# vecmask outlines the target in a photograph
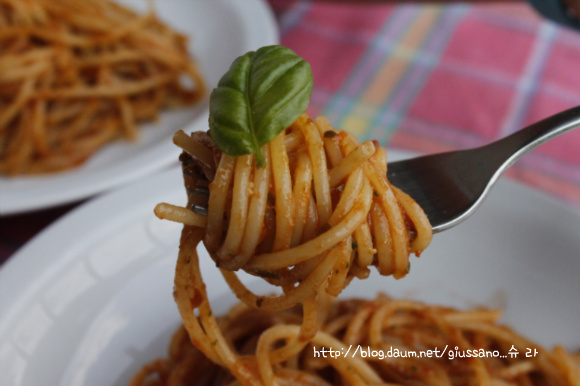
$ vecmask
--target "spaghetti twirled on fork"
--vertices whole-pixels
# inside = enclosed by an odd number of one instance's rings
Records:
[[[189,136],[182,132],[176,134],[173,141],[185,150],[181,157],[189,206],[201,204],[208,206],[208,216],[202,216],[189,209],[160,203],[155,210],[159,217],[184,223],[175,281],[175,298],[186,328],[194,344],[210,359],[226,367],[245,384],[259,384],[260,380],[226,342],[212,313],[197,260],[196,247],[202,240],[235,295],[250,307],[267,311],[281,311],[300,304],[303,311],[299,336],[271,353],[276,362],[286,360],[302,349],[317,332],[318,297],[323,293],[337,296],[354,277],[367,278],[373,265],[382,274],[401,278],[409,272],[409,257],[411,253],[420,254],[432,240],[431,227],[423,211],[409,196],[390,185],[386,178],[386,151],[373,141],[360,142],[345,131],[336,131],[323,116],[314,120],[304,114],[264,147],[265,165],[257,167],[253,155],[233,157],[216,150],[208,134],[196,133]],[[282,294],[265,296],[252,293],[242,282],[235,271],[240,270],[261,277],[282,290]],[[203,185],[209,189],[209,198],[196,194]],[[263,379],[269,378],[269,370],[265,367],[260,370]]]

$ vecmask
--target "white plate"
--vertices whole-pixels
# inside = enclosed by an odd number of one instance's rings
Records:
[[[186,201],[180,170],[172,169],[98,198],[78,208],[44,232],[13,256],[0,271],[0,384],[4,386],[78,385],[91,386],[124,385],[139,367],[157,357],[165,356],[169,338],[180,321],[172,296],[173,273],[181,227],[177,224],[156,219],[152,212],[154,205],[162,201],[179,204]],[[476,214],[460,226],[435,236],[433,244],[420,259],[413,258],[410,276],[398,281],[373,274],[365,281],[354,280],[342,296],[373,296],[379,290],[390,294],[459,307],[489,306],[504,309],[504,321],[545,346],[561,342],[570,349],[580,349],[580,279],[580,215],[538,193],[506,180],[502,180]],[[235,301],[207,255],[202,252],[203,270],[216,314],[222,312]]]
[[[96,154],[85,164],[73,170],[44,176],[10,178],[0,177],[0,215],[17,213],[49,207],[82,199],[137,179],[160,170],[175,161],[179,152],[172,144],[170,138],[177,129],[193,130],[205,130],[207,126],[208,96],[202,102],[193,108],[163,113],[159,123],[142,125],[139,143],[120,142],[108,145]],[[265,45],[276,44],[279,40],[277,27],[271,11],[263,0],[164,0],[156,2],[156,10],[162,20],[190,37],[189,48],[198,62],[209,89],[213,88],[234,59],[238,56]],[[143,12],[147,5],[147,0],[123,0],[119,2]]]

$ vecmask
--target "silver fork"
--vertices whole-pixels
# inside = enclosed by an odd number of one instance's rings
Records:
[[[431,223],[434,233],[446,230],[460,223],[473,214],[488,194],[503,172],[522,156],[538,146],[566,132],[580,127],[580,105],[526,127],[500,140],[478,148],[436,154],[395,162],[389,163],[387,175],[391,183],[411,196],[424,210]]]

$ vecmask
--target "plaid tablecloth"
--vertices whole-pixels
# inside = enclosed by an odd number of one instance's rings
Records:
[[[356,0],[347,4],[317,1],[311,3],[288,0],[269,0],[280,25],[281,43],[293,49],[311,63],[315,85],[309,111],[312,116],[323,114],[337,127],[351,131],[362,139],[373,138],[390,147],[427,153],[478,146],[504,136],[528,124],[560,111],[580,104],[580,31],[569,30],[544,20],[525,4],[466,5],[460,4],[440,6],[430,5],[356,4]],[[574,210],[580,210],[580,129],[545,144],[522,159],[508,171],[508,176],[550,193],[568,204]],[[0,262],[5,260],[38,232],[75,206],[70,206],[0,219]]]
[[[531,123],[568,108],[580,105],[580,33],[544,20],[526,3],[496,3],[492,5],[453,4],[449,5],[339,4],[321,1],[309,3],[284,0],[270,0],[281,27],[281,43],[291,48],[311,63],[314,76],[314,89],[310,109],[312,115],[325,115],[336,126],[353,132],[362,139],[375,138],[388,147],[428,153],[478,146],[505,136]],[[522,159],[507,172],[509,176],[560,198],[576,208],[580,208],[580,130],[576,130],[543,145]]]

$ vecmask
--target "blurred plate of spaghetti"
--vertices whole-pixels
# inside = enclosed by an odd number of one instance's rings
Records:
[[[156,358],[166,356],[169,338],[181,322],[172,294],[181,225],[155,218],[153,208],[159,202],[185,203],[181,168],[174,167],[97,198],[79,207],[50,227],[11,258],[0,270],[0,302],[2,309],[0,320],[0,385],[124,385],[140,367]],[[402,280],[379,276],[376,271],[366,280],[356,280],[340,295],[340,299],[355,297],[372,298],[380,291],[396,298],[405,298],[466,309],[480,306],[499,309],[504,313],[501,321],[532,340],[548,347],[558,343],[575,352],[580,348],[580,331],[576,323],[580,319],[579,240],[580,214],[540,193],[504,179],[498,182],[491,195],[476,214],[462,225],[435,236],[432,245],[417,259],[413,257],[411,273]],[[200,250],[204,280],[216,314],[225,312],[236,300],[205,251]],[[264,281],[247,279],[248,286],[258,292],[271,291]],[[402,154],[391,151],[388,158],[393,160]]]
[[[154,173],[176,162],[178,151],[170,140],[176,130],[194,131],[207,129],[208,103],[208,91],[202,100],[191,107],[162,111],[157,122],[139,124],[139,138],[135,143],[123,140],[109,143],[96,152],[83,164],[73,169],[45,174],[14,176],[15,177],[0,176],[0,215],[13,214],[40,209],[77,201]],[[231,0],[199,1],[165,0],[155,3],[154,10],[159,19],[171,28],[188,37],[188,48],[199,68],[207,90],[211,90],[234,58],[248,51],[279,42],[277,26],[270,10],[264,0],[247,0],[243,2]],[[121,4],[141,14],[147,11],[148,3],[144,0],[119,0]]]

